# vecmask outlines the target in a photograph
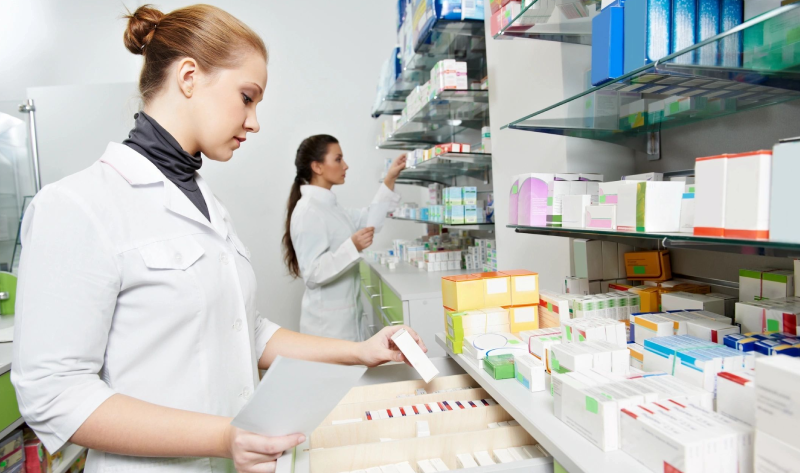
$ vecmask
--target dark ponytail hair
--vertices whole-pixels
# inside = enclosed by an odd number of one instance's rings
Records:
[[[291,220],[293,212],[301,196],[300,186],[311,183],[312,173],[311,162],[323,163],[328,150],[329,145],[339,143],[335,137],[328,135],[314,135],[304,140],[298,148],[295,161],[296,173],[287,204],[287,216],[285,226],[285,232],[282,240],[285,263],[291,276],[297,278],[301,277],[298,260],[291,237]]]

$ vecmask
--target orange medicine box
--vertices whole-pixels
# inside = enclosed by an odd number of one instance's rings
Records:
[[[524,331],[539,329],[538,304],[531,304],[529,305],[521,306],[503,307],[509,311],[510,332],[514,334]]]
[[[533,272],[526,270],[507,270],[500,273],[510,277],[511,295],[511,304],[515,306],[529,305],[538,304],[539,298],[539,286],[538,273]]]
[[[665,250],[659,250],[657,251],[629,252],[624,255],[626,269],[626,273],[629,279],[635,280],[656,281],[666,281],[672,278],[669,252]]]
[[[442,289],[443,305],[449,309],[457,312],[484,308],[486,305],[484,301],[484,282],[481,274],[468,274],[442,277]],[[492,304],[496,306],[501,304]]]
[[[658,312],[659,310],[660,289],[656,287],[642,286],[629,289],[629,291],[638,294],[640,297],[640,312]]]
[[[484,307],[502,307],[511,305],[511,290],[510,277],[504,273],[498,272],[489,272],[480,274],[483,281],[483,289]]]

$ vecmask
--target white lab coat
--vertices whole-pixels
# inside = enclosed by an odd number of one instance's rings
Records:
[[[235,416],[258,384],[257,361],[278,326],[259,316],[255,305],[256,282],[248,251],[237,236],[228,213],[198,174],[197,180],[210,212],[210,221],[148,160],[123,144],[111,143],[100,160],[85,170],[43,188],[25,214],[22,232],[23,247],[17,298],[12,377],[23,416],[51,452],[60,448],[99,405],[116,392],[162,406],[223,416]],[[202,458],[135,458],[90,451],[86,472],[226,472],[235,470],[230,460]]]
[[[305,185],[301,187],[301,197],[292,215],[290,233],[306,289],[303,297],[300,324],[300,332],[314,335],[356,341],[362,340],[365,336],[366,324],[359,296],[360,284],[358,263],[360,256],[351,238],[356,231],[366,226],[369,208],[347,209],[339,206],[334,193],[319,186]],[[386,203],[389,211],[395,210],[401,197],[382,184],[374,198],[372,203]]]

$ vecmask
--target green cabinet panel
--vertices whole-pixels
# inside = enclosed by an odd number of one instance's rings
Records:
[[[20,418],[21,415],[18,406],[16,395],[10,379],[10,372],[0,375],[0,430],[4,429]]]
[[[394,324],[402,324],[404,320],[403,311],[403,305],[402,301],[385,282],[381,281],[381,295],[383,310],[389,320],[389,323]]]

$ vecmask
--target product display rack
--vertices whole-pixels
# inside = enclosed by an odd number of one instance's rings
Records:
[[[503,39],[524,38],[587,45],[591,45],[592,27],[591,18],[587,16],[573,19],[568,19],[559,13],[557,7],[546,22],[537,21],[540,17],[538,1],[534,1],[524,7],[520,13],[505,27],[494,35],[494,39]],[[586,5],[581,4],[583,10],[597,8],[594,4]],[[553,19],[557,17],[558,21],[548,21]]]
[[[416,114],[378,145],[378,149],[391,149],[410,150],[427,147],[446,142],[456,141],[453,137],[467,130],[478,130],[487,123],[489,109],[488,100],[488,90],[442,90]]]
[[[573,238],[596,239],[600,238],[609,240],[616,239],[623,243],[627,239],[635,239],[657,241],[663,248],[690,249],[742,254],[781,257],[800,257],[800,243],[784,242],[765,240],[752,240],[732,238],[696,236],[690,233],[653,233],[600,230],[581,228],[543,227],[512,225],[507,225],[507,228],[512,228],[518,233],[559,236]]]
[[[534,438],[560,463],[565,470],[571,473],[644,473],[650,471],[634,459],[621,451],[604,452],[592,444],[577,432],[553,415],[553,404],[549,386],[549,375],[547,375],[547,390],[535,393],[528,392],[516,379],[495,380],[480,366],[470,360],[463,354],[454,354],[446,347],[445,333],[441,332],[436,335],[436,342],[469,374]]]
[[[61,460],[53,463],[52,473],[65,473],[75,461],[87,448],[72,444],[68,444],[63,448]]]
[[[390,219],[432,225],[439,225],[444,228],[467,230],[494,230],[496,224],[492,223],[477,223],[455,224],[449,224],[440,222],[425,220],[412,219],[397,217],[392,217]]]
[[[414,166],[401,171],[399,179],[409,180],[417,180],[428,183],[437,182],[446,185],[454,178],[461,176],[466,176],[488,182],[492,167],[491,160],[491,154],[485,153],[447,153],[422,162]]]
[[[484,27],[482,21],[463,21],[439,20],[435,24],[413,56],[406,60],[402,70],[392,86],[381,99],[380,104],[373,110],[372,117],[377,118],[382,115],[400,115],[405,105],[405,99],[414,88],[425,83],[428,79],[431,68],[438,62],[445,59],[454,59],[471,63],[480,60],[485,57],[485,46]]]
[[[771,70],[751,54],[737,54],[726,61],[745,65],[733,67],[716,65],[727,60],[719,54],[706,54],[704,47],[722,50],[722,45],[734,40],[747,45],[748,38],[758,37],[767,29],[784,22],[796,21],[800,13],[800,3],[778,8],[748,21],[728,31],[624,75],[618,79],[590,89],[556,104],[512,122],[502,127],[521,130],[606,141],[641,149],[643,139],[650,133],[785,102],[800,98],[800,75],[792,53],[793,43],[784,46],[783,50],[769,52],[772,57],[788,57],[790,62],[781,70]],[[670,97],[691,97],[705,102],[696,109],[674,114],[659,114],[620,118],[617,110],[606,111],[601,107],[595,108],[598,98],[609,92],[635,92],[643,99],[661,100]]]

